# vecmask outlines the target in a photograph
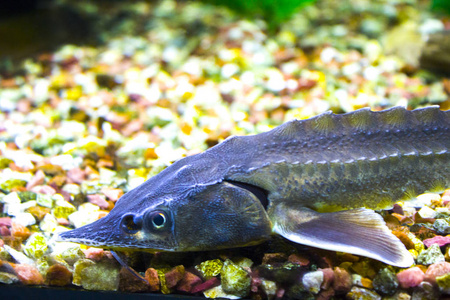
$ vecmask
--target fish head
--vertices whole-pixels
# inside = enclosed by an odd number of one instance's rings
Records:
[[[263,205],[256,195],[251,191],[243,187],[225,181],[204,185],[186,179],[191,173],[185,168],[176,172],[173,176],[157,175],[138,187],[125,194],[118,202],[108,215],[92,223],[70,231],[60,233],[57,240],[74,242],[91,246],[115,250],[178,251],[199,251],[252,245],[268,238],[272,233],[271,224]],[[161,180],[166,183],[157,185]]]

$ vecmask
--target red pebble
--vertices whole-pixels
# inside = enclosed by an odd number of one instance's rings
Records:
[[[219,279],[216,277],[214,277],[200,284],[195,286],[191,289],[191,293],[194,293],[201,292],[208,289],[212,288],[219,285],[220,283]]]
[[[149,284],[149,290],[152,291],[159,291],[160,289],[160,282],[158,274],[155,268],[150,268],[146,270],[145,274],[145,278]]]
[[[57,218],[57,220],[58,224],[64,226],[68,226],[70,223],[67,219],[63,218]]]
[[[36,186],[39,186],[44,184],[45,180],[45,174],[42,170],[38,170],[28,183],[27,182],[26,189],[29,190],[30,190]]]
[[[429,266],[425,274],[425,280],[431,283],[436,283],[436,278],[445,274],[450,273],[450,263],[446,262],[439,262]]]
[[[342,268],[336,267],[334,270],[334,275],[333,288],[337,294],[344,294],[350,291],[350,290],[352,286],[352,279],[350,273],[346,270]]]
[[[90,259],[94,261],[99,261],[103,258],[105,254],[103,249],[97,248],[89,248],[85,250],[83,250],[83,251],[87,259]]]
[[[108,202],[107,202],[103,196],[97,194],[93,194],[91,195],[87,195],[87,200],[91,203],[97,205],[102,209],[107,209],[109,206]]]
[[[301,266],[307,266],[310,264],[310,260],[305,256],[303,256],[299,254],[292,254],[288,257],[288,261]]]
[[[417,286],[424,280],[425,276],[424,272],[418,267],[413,267],[402,271],[397,274],[397,278],[401,287],[405,289]]]
[[[10,236],[11,234],[11,232],[8,227],[0,225],[0,236]]]
[[[321,289],[326,290],[331,286],[334,280],[334,271],[330,268],[323,268],[325,269],[320,269],[323,273],[323,281],[321,285]]]
[[[46,277],[46,281],[48,285],[59,286],[63,286],[71,284],[72,280],[72,273],[64,266],[60,264],[55,264],[50,267],[47,272]]]
[[[11,218],[9,217],[4,217],[0,218],[0,226],[11,226]]]
[[[188,271],[186,271],[183,277],[180,281],[177,286],[177,290],[183,292],[190,293],[193,287],[198,285],[202,282],[201,278],[194,274]]]
[[[73,183],[80,184],[86,179],[86,173],[85,171],[80,169],[81,168],[74,168],[72,169],[67,171],[66,175],[68,179],[68,181]]]
[[[165,276],[166,284],[168,288],[172,288],[176,286],[181,279],[183,278],[185,271],[184,267],[182,264],[171,269],[169,272],[165,273]]]
[[[424,245],[428,248],[429,247],[433,244],[438,244],[439,247],[446,246],[444,245],[450,244],[450,237],[439,236],[435,236],[435,237],[423,240]]]
[[[16,273],[21,282],[26,285],[40,285],[44,283],[44,280],[42,276],[36,268],[30,265],[24,264],[15,264],[17,265],[13,265],[14,270]]]

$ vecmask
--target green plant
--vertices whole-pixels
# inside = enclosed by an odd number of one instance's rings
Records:
[[[274,33],[284,21],[288,20],[292,15],[304,6],[315,2],[315,0],[202,0],[203,2],[218,5],[225,6],[242,16],[251,19],[260,17],[265,20],[267,24],[269,33]]]

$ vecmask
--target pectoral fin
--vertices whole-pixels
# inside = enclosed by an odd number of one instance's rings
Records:
[[[372,211],[364,208],[330,213],[319,213],[307,208],[291,208],[279,203],[270,214],[274,227],[275,232],[292,241],[302,244],[319,248],[350,253],[364,256],[372,258],[394,266],[403,267],[410,267],[414,262],[413,258],[402,243],[395,237],[387,227],[381,216]]]

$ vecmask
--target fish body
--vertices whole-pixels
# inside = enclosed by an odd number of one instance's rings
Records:
[[[170,251],[197,251],[253,245],[268,239],[274,234],[279,234],[292,241],[310,246],[367,256],[396,266],[407,267],[413,263],[412,257],[400,241],[389,231],[381,217],[372,210],[390,208],[396,201],[412,199],[422,192],[440,192],[450,185],[450,111],[440,111],[437,106],[409,111],[399,106],[379,113],[364,109],[338,116],[329,112],[307,120],[294,120],[267,132],[252,136],[232,137],[202,153],[182,159],[123,196],[107,216],[91,224],[60,234],[60,240],[70,241],[109,248],[150,249]]]

